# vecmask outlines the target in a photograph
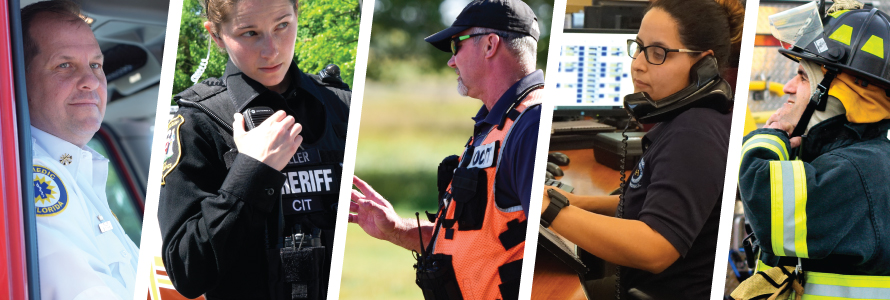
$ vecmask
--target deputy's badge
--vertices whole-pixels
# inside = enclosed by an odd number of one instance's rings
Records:
[[[636,169],[632,175],[629,185],[630,188],[638,188],[641,186],[640,182],[643,176],[644,169],[645,163],[643,158],[641,158]]]
[[[175,167],[178,164],[181,157],[181,146],[179,130],[184,121],[182,115],[178,115],[168,122],[168,128],[166,136],[166,141],[164,149],[164,155],[165,159],[162,168],[162,185],[165,185],[165,178]]]
[[[72,162],[72,156],[66,153],[65,153],[61,155],[60,158],[59,162],[63,165],[67,166],[68,165]]]
[[[67,206],[69,199],[66,188],[57,174],[45,167],[35,165],[32,169],[36,212],[37,216],[53,216],[62,212]]]

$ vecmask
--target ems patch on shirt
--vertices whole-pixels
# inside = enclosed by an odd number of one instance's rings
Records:
[[[32,169],[36,212],[37,216],[53,216],[62,212],[67,206],[69,199],[66,187],[57,174],[43,166],[35,165]]]
[[[644,160],[645,159],[641,158],[636,169],[632,175],[629,185],[630,188],[638,188],[641,186],[640,182],[643,176],[643,172],[645,164]]]
[[[162,185],[165,185],[165,178],[175,167],[179,163],[181,156],[180,128],[184,121],[182,115],[178,115],[168,122],[168,128],[166,136],[166,141],[164,149],[164,161],[162,167]]]

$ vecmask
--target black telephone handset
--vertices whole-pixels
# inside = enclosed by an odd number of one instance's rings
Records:
[[[657,101],[653,100],[646,92],[633,93],[624,97],[624,109],[639,122],[644,124],[661,122],[669,120],[691,107],[707,107],[712,108],[722,113],[728,113],[732,107],[732,91],[730,85],[721,77],[715,56],[708,55],[692,66],[690,72],[690,85],[671,95]],[[709,97],[715,95],[722,97]]]
[[[246,109],[243,114],[246,130],[249,131],[255,128],[268,118],[276,112],[269,107],[263,106],[259,106]]]

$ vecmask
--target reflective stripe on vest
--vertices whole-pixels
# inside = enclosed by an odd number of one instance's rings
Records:
[[[813,272],[805,272],[806,280],[804,292],[802,299],[807,300],[826,300],[855,299],[890,299],[890,277],[883,276],[847,275]]]
[[[802,161],[770,161],[771,201],[771,245],[774,254],[778,256],[786,256],[802,258],[808,258],[807,241],[807,218],[806,213],[807,187],[805,169]]]
[[[498,155],[496,165],[484,169],[488,184],[485,215],[481,229],[460,231],[457,221],[452,228],[453,236],[449,239],[440,219],[437,223],[440,229],[433,245],[432,253],[451,255],[456,278],[464,299],[505,299],[500,290],[501,280],[499,272],[500,267],[523,259],[525,243],[524,238],[520,243],[512,245],[504,245],[499,237],[509,229],[508,222],[525,222],[527,218],[520,205],[502,208],[495,203],[494,189],[496,173],[503,155]],[[486,145],[499,141],[502,150],[516,120],[523,118],[521,114],[514,120],[507,118],[501,130],[495,125],[479,145]],[[515,109],[522,114],[530,107],[541,102],[544,93],[539,87],[527,95]],[[448,205],[448,210],[438,218],[455,219],[455,205]],[[449,194],[452,188],[450,183],[448,188]],[[476,144],[472,140],[470,144]]]

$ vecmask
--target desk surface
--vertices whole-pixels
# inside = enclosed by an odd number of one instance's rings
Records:
[[[568,166],[560,167],[566,175],[556,178],[574,187],[574,194],[585,195],[606,195],[620,186],[620,177],[619,172],[608,167],[598,164],[595,160],[592,149],[558,151],[565,154],[571,159]],[[577,275],[572,269],[558,261],[559,260],[539,247],[536,258],[531,299],[586,299]]]

